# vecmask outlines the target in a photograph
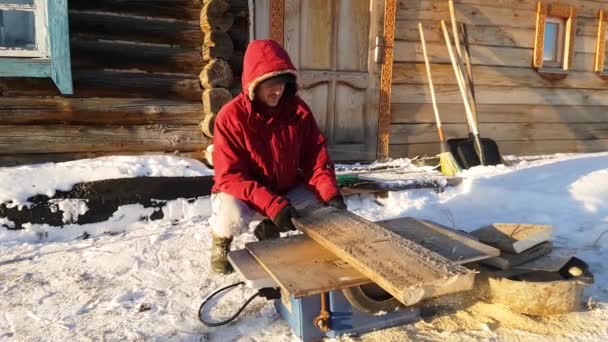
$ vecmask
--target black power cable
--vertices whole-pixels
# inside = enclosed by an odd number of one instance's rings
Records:
[[[244,281],[242,281],[224,287],[217,290],[204,299],[200,306],[198,311],[198,315],[200,322],[209,327],[216,327],[225,325],[231,322],[239,316],[241,312],[245,309],[252,300],[259,296],[263,297],[270,300],[280,298],[280,290],[273,288],[263,288],[261,289],[245,301],[245,303],[231,316],[227,319],[223,321],[217,322],[212,322],[206,321],[203,317],[203,310],[206,304],[214,297],[218,294],[224,291],[229,289],[240,285],[244,285]]]

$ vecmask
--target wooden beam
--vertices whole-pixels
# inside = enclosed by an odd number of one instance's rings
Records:
[[[100,0],[96,1],[84,0],[70,0],[69,5],[70,9],[86,10],[93,11],[122,14],[127,14],[147,17],[170,18],[184,20],[199,20],[199,16],[202,5],[202,1],[183,0],[174,0],[170,1],[164,0]]]
[[[203,149],[210,143],[210,139],[204,137],[197,125],[185,126],[171,126],[157,125],[135,126],[82,126],[60,125],[32,126],[20,126],[2,125],[0,129],[0,154],[51,153],[80,152],[107,152],[114,151],[118,152],[157,151],[191,151]]]
[[[395,28],[395,24],[397,11],[397,0],[385,0],[383,42],[384,48],[382,52],[382,63],[380,79],[380,93],[378,115],[378,129],[377,158],[381,160],[388,158],[389,152],[390,107],[391,101],[392,82]]]
[[[392,295],[405,305],[412,305],[425,298],[456,292],[468,290],[473,287],[474,273],[466,268],[452,263],[447,259],[412,242],[380,226],[347,211],[338,210],[330,207],[303,209],[299,218],[293,220],[298,229],[348,263]]]
[[[205,160],[204,152],[200,150],[196,151],[190,151],[178,152],[172,151],[168,152],[156,151],[143,151],[135,152],[121,151],[99,152],[58,153],[21,154],[16,154],[0,155],[0,167],[10,167],[24,165],[28,165],[44,163],[56,163],[82,159],[95,158],[106,156],[127,156],[150,155],[172,155],[201,160]]]
[[[72,59],[72,66],[76,69],[110,69],[125,70],[134,69],[149,72],[190,74],[197,75],[200,71],[203,64],[202,58],[198,49],[166,46],[144,45],[127,42],[103,42],[88,40],[73,39],[71,43]]]
[[[74,124],[113,125],[171,124],[176,125],[196,125],[202,118],[202,105],[200,101],[192,102],[135,98],[131,99],[113,98],[61,98],[19,97],[17,98],[0,98],[0,125],[12,125]]]
[[[74,38],[90,40],[102,39],[173,45],[198,49],[203,39],[203,35],[198,25],[188,20],[173,20],[169,21],[155,18],[143,17],[123,16],[97,12],[71,10],[69,14],[70,36]]]
[[[282,46],[284,45],[284,26],[285,8],[284,0],[270,0],[270,14],[269,18],[270,22],[269,24],[270,32],[270,39],[274,40]]]
[[[190,100],[200,100],[201,93],[199,80],[196,75],[168,74],[153,74],[142,72],[102,70],[89,70],[73,69],[74,87],[74,97],[103,97],[126,98],[148,98]],[[0,78],[0,94],[5,97],[59,96],[60,94],[51,80],[43,78],[39,79],[29,78]]]

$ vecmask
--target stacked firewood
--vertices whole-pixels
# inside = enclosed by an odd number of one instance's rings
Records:
[[[228,32],[234,22],[234,15],[229,12],[230,4],[228,0],[203,0],[203,6],[200,19],[200,27],[204,34],[204,40],[202,48],[202,58],[206,62],[199,76],[201,84],[204,89],[202,94],[203,112],[203,120],[201,124],[202,132],[212,139],[214,120],[222,106],[231,100],[232,96],[229,90],[233,82],[233,72],[228,61],[234,56],[234,44]]]

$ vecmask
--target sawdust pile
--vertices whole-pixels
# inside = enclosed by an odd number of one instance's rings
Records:
[[[571,340],[600,341],[599,336],[604,336],[608,326],[606,315],[599,310],[592,309],[587,311],[564,315],[541,317],[528,316],[514,312],[502,304],[496,304],[480,301],[464,300],[460,309],[445,303],[434,305],[434,309],[439,309],[433,315],[411,325],[393,328],[368,334],[356,340],[365,341],[471,341],[488,340],[544,341]]]

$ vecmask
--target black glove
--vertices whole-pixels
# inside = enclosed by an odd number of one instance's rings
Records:
[[[335,196],[328,201],[328,205],[335,208],[343,210],[347,210],[347,206],[345,202],[343,197],[340,195],[336,195],[338,196]]]
[[[265,219],[259,223],[254,230],[254,234],[258,239],[260,241],[275,239],[280,238],[280,232],[278,228],[270,219]]]
[[[272,222],[276,225],[280,232],[285,232],[296,229],[291,220],[293,218],[298,217],[297,211],[291,205],[287,205],[278,212],[276,216],[272,218]]]

